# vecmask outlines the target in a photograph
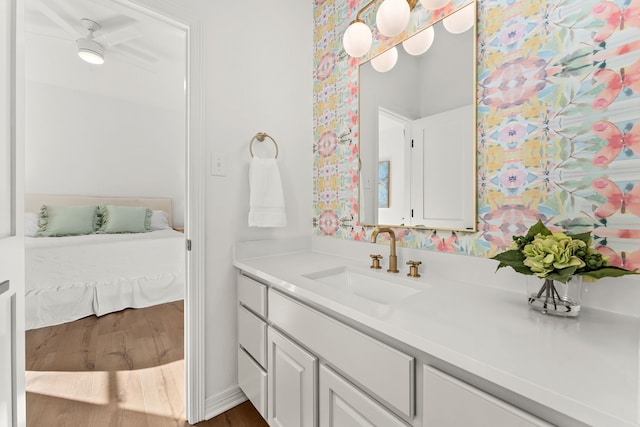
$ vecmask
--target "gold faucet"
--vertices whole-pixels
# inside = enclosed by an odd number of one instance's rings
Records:
[[[371,242],[374,244],[379,233],[388,233],[390,237],[390,248],[389,263],[389,267],[387,271],[393,273],[398,273],[399,271],[397,267],[396,242],[395,232],[391,229],[386,227],[378,227],[373,230],[371,237]]]

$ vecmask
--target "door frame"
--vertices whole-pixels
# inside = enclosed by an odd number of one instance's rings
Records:
[[[9,16],[3,16],[0,26],[5,37],[2,41],[5,57],[0,60],[0,66],[6,67],[6,78],[0,84],[7,87],[5,99],[0,101],[5,103],[0,114],[4,116],[2,120],[7,126],[2,131],[9,142],[11,194],[10,206],[10,226],[9,235],[1,237],[8,244],[0,246],[0,259],[5,255],[4,251],[8,250],[9,267],[3,266],[9,270],[8,276],[1,276],[0,282],[9,279],[9,283],[2,286],[2,299],[9,298],[11,330],[10,345],[11,369],[10,376],[12,401],[10,408],[6,408],[12,419],[11,427],[24,427],[26,422],[25,364],[24,273],[24,146],[25,137],[24,104],[25,100],[24,46],[24,3],[18,0],[8,0],[3,5]],[[0,423],[7,420],[0,418]]]
[[[205,258],[205,185],[206,167],[205,124],[205,49],[204,24],[201,18],[183,5],[181,1],[161,0],[102,0],[108,3],[112,1],[154,17],[173,26],[184,30],[186,34],[186,188],[185,238],[191,243],[186,258],[185,311],[184,335],[185,373],[185,415],[188,422],[194,424],[206,418],[205,373]]]

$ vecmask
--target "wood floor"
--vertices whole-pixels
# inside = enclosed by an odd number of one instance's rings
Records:
[[[27,427],[140,427],[189,426],[184,417],[184,401],[183,302],[175,302],[142,309],[129,309],[97,318],[93,316],[66,324],[27,331],[26,340]],[[247,402],[210,420],[196,424],[200,427],[263,427],[267,425],[250,403]]]

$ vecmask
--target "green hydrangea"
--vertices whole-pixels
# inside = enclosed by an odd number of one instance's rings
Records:
[[[636,274],[636,270],[630,271],[619,267],[609,266],[609,259],[592,247],[592,240],[590,232],[569,235],[560,232],[553,233],[539,220],[523,236],[513,236],[513,243],[509,249],[492,257],[500,262],[497,268],[510,267],[519,273],[527,275],[535,275],[542,278],[559,281],[565,283],[574,275],[580,275],[586,280],[592,281],[605,277],[618,277],[630,274]]]
[[[577,251],[588,250],[587,245],[582,240],[575,240],[563,233],[559,232],[548,235],[537,234],[532,242],[524,246],[522,252],[525,258],[523,262],[537,276],[543,278],[556,270],[572,267],[581,268],[585,266],[585,262],[577,255]]]

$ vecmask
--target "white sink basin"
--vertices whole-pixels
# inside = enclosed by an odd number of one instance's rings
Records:
[[[358,271],[347,267],[340,267],[338,268],[320,271],[303,275],[305,277],[332,287],[348,294],[352,294],[380,304],[390,304],[408,297],[422,291],[418,286],[414,287],[402,282],[409,282],[405,279],[401,279],[388,275],[383,275],[383,273]]]

